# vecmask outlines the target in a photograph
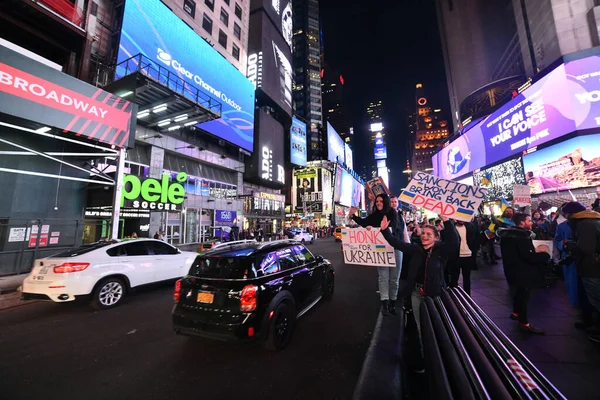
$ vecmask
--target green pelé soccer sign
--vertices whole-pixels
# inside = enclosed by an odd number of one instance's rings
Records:
[[[176,182],[169,182],[170,175],[166,174],[162,175],[160,180],[152,178],[146,178],[141,181],[139,177],[132,175],[125,175],[123,181],[123,186],[121,202],[121,207],[127,206],[135,208],[162,211],[173,211],[177,210],[177,206],[183,203],[185,198],[185,189],[182,183],[187,182],[187,173],[181,172],[176,175]]]

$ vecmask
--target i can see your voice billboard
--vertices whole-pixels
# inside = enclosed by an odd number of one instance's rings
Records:
[[[249,151],[253,151],[254,107],[254,86],[246,77],[171,11],[160,0],[126,0],[117,64],[141,53],[162,68],[170,70],[190,85],[220,102],[222,106],[221,118],[199,124],[198,127],[218,137],[228,141]],[[117,68],[116,77],[121,77],[127,72],[122,68]]]
[[[571,61],[561,65],[544,77],[433,156],[434,175],[447,179],[453,179],[534,147],[548,142],[574,131],[600,127],[600,56],[592,56],[587,58]]]

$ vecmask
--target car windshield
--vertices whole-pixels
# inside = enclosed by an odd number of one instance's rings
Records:
[[[255,256],[234,256],[229,253],[228,255],[208,256],[201,255],[196,258],[189,271],[189,275],[201,278],[224,279],[233,279],[237,280],[248,279],[256,277],[256,272],[254,268]]]
[[[73,257],[91,252],[92,251],[105,247],[112,244],[117,243],[116,241],[101,241],[82,246],[63,251],[53,255],[49,258],[58,258]]]

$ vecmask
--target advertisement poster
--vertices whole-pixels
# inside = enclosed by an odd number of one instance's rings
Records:
[[[235,211],[223,210],[215,210],[215,226],[231,226],[235,225],[237,217],[237,213]]]
[[[565,190],[583,187],[588,187],[600,185],[600,134],[576,137],[530,154],[523,157],[523,161],[527,183],[531,190],[531,194],[537,194],[561,190]]]
[[[257,111],[258,126],[256,136],[257,145],[255,154],[253,154],[254,165],[256,166],[256,170],[247,170],[248,175],[254,172],[263,180],[274,183],[285,184],[285,163],[284,130],[283,126],[269,114],[262,110]]]
[[[348,169],[353,170],[353,155],[352,150],[347,142],[346,144],[345,142],[345,162]]]
[[[479,186],[487,188],[487,193],[483,201],[496,200],[510,196],[514,185],[525,185],[526,183],[521,158],[517,158],[486,169],[473,173],[473,180],[474,186]]]
[[[303,122],[293,117],[292,122],[290,134],[290,159],[291,163],[297,165],[302,166],[306,166],[307,160],[307,146],[306,123]]]
[[[513,200],[512,202],[514,206],[531,206],[531,198],[530,187],[527,185],[523,185],[519,184],[513,186]]]
[[[386,146],[381,146],[383,147],[376,147],[374,150],[374,159],[377,160],[387,159],[387,150]]]
[[[221,103],[221,118],[195,125],[199,128],[252,152],[253,150],[254,104],[255,86],[241,72],[159,0],[129,0],[125,2],[115,78],[119,79],[129,73],[138,64],[132,60],[127,63],[123,63],[139,53],[146,57],[146,63],[153,62],[144,72],[163,70],[170,72],[185,82],[186,88],[182,93],[191,100],[196,101],[197,89],[205,98],[211,98]],[[165,78],[158,77],[165,86]]]
[[[377,267],[395,267],[396,265],[394,248],[388,243],[379,230],[375,228],[370,230],[362,228],[342,228],[342,248],[345,264],[352,264]]]
[[[321,187],[321,175],[319,169],[309,169],[298,171],[294,174],[294,185],[296,189],[296,203],[295,207],[297,211],[304,212],[304,208],[306,208],[306,212],[322,212],[323,202],[323,193]]]
[[[29,237],[29,241],[28,246],[30,248],[35,247],[37,243],[39,227],[38,225],[33,225],[31,228],[31,233]]]
[[[435,175],[447,179],[457,178],[475,170],[543,144],[575,131],[596,128],[600,125],[600,79],[600,56],[591,56],[561,65],[535,83],[436,154],[432,159]]]
[[[399,200],[411,205],[428,210],[442,216],[468,222],[472,220],[474,214],[483,200],[488,190],[482,187],[475,187],[448,180],[442,179],[426,173],[417,171],[405,190],[399,195]]]
[[[323,212],[328,214],[332,213],[333,206],[332,181],[332,176],[330,171],[322,167],[322,181],[323,185],[322,189],[323,195]]]
[[[338,162],[345,163],[345,145],[342,139],[328,121],[327,124],[327,132],[328,154],[328,160],[334,162]]]

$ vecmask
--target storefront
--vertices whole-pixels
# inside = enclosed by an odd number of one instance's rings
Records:
[[[268,189],[262,187],[262,192],[260,187],[255,185],[244,185],[244,214],[243,231],[248,232],[255,232],[261,230],[265,236],[281,234],[283,228],[285,215],[285,196],[277,193],[267,192]]]
[[[13,50],[0,46],[0,179],[4,192],[0,199],[0,275],[30,270],[33,259],[45,256],[63,248],[81,244],[83,236],[84,218],[88,185],[112,188],[116,180],[96,168],[96,160],[102,156],[117,164],[122,148],[133,145],[136,106],[124,99],[85,83]]]

